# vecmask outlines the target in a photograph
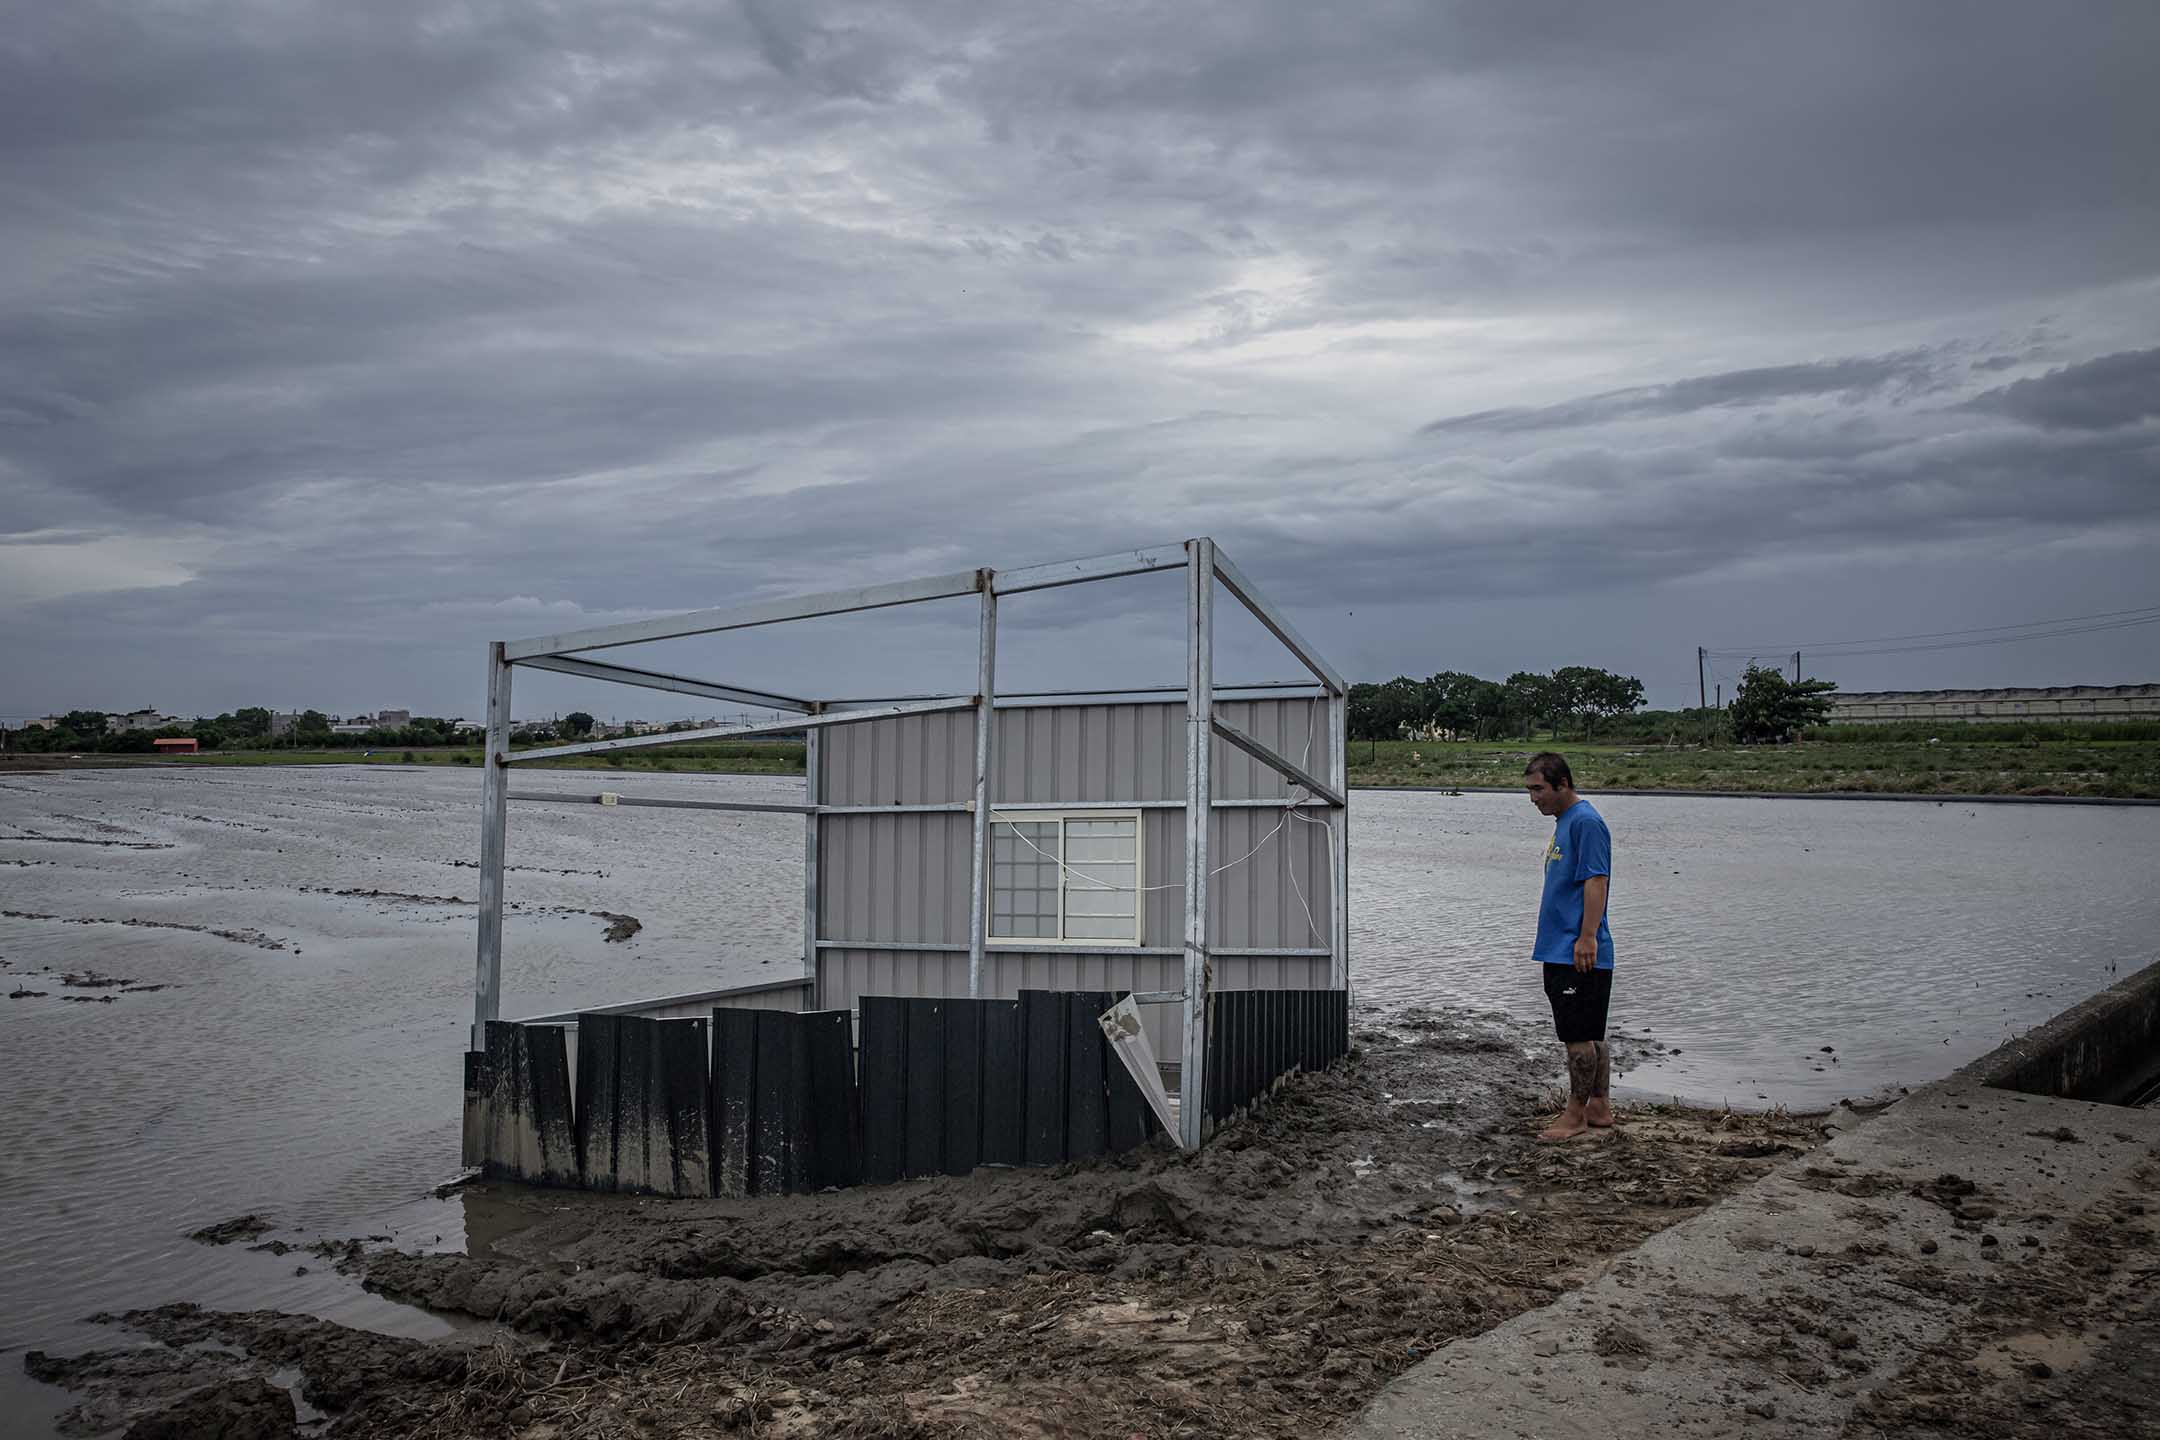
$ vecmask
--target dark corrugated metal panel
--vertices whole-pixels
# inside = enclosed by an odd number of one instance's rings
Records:
[[[1183,989],[1182,960],[1176,955],[1086,955],[1055,951],[998,951],[986,956],[984,998],[1013,998],[1023,989],[1171,992]],[[820,952],[818,1007],[823,1009],[857,1008],[863,995],[915,997],[965,996],[969,985],[965,952],[900,952],[850,948]],[[1330,967],[1326,957],[1258,957],[1216,956],[1213,961],[1215,989],[1326,989]],[[1178,1008],[1170,1005],[1148,1005],[1141,1011],[1159,1059],[1173,1063],[1179,1058]]]

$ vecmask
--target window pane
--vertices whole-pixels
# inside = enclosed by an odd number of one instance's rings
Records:
[[[1137,821],[1127,818],[1073,818],[1064,823],[1065,860],[1068,866],[1062,932],[1067,940],[1111,940],[1131,943],[1136,938],[1138,906]]]
[[[1136,857],[1135,844],[1130,836],[1117,837],[1068,836],[1066,863],[1076,865],[1098,863],[1131,863]]]
[[[1135,914],[1134,896],[1115,892],[1068,890],[1066,897],[1066,913],[1070,916],[1120,916],[1130,917]]]
[[[1000,821],[992,825],[993,854],[990,933],[997,938],[1054,938],[1057,934],[1057,904],[1059,872],[1054,858],[1060,853],[1060,825],[1054,821]]]

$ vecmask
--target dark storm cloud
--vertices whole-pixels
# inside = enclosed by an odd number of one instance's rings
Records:
[[[2129,2],[2062,17],[2013,5],[1822,5],[1791,13],[1711,7],[1202,4],[1159,9],[944,4],[469,3],[129,5],[82,0],[13,16],[0,68],[0,599],[48,621],[7,631],[0,668],[42,686],[16,706],[100,703],[101,676],[158,677],[198,707],[269,672],[310,684],[414,685],[413,703],[469,710],[469,653],[481,639],[758,596],[1214,533],[1321,630],[1351,604],[1402,610],[1568,592],[1617,600],[1759,564],[1827,563],[1894,543],[1915,605],[1975,546],[2100,548],[2052,564],[2078,595],[2132,582],[2107,545],[2154,529],[2153,364],[2156,100],[2144,74],[2160,11]],[[1117,595],[1075,610],[1022,606],[1076,665],[1114,660],[1155,599]],[[1350,635],[1371,664],[1416,668],[1434,642],[1409,629],[1400,641]],[[863,658],[906,673],[904,646]]]
[[[1899,355],[1759,368],[1680,380],[1670,384],[1613,391],[1547,407],[1495,409],[1434,421],[1424,427],[1424,433],[1483,431],[1501,433],[1576,427],[1656,416],[1675,416],[1712,408],[1763,405],[1779,399],[1832,396],[1849,402],[1885,390],[1912,392],[1928,382],[1935,367],[1923,352]]]
[[[2160,415],[2160,348],[2109,355],[2018,381],[1975,398],[1972,406],[2043,427],[2099,430],[2134,424]]]

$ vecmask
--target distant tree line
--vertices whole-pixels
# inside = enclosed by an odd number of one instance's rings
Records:
[[[149,753],[155,749],[154,741],[161,738],[194,738],[202,750],[246,749],[406,748],[443,746],[460,743],[455,720],[436,717],[415,717],[407,725],[351,734],[333,733],[328,715],[314,709],[301,712],[283,734],[271,736],[271,711],[263,707],[246,707],[214,717],[149,729],[117,731],[110,728],[106,712],[78,710],[61,715],[54,727],[9,732],[10,747],[27,752]]]
[[[1542,730],[1579,729],[1587,739],[1603,725],[1642,709],[1645,689],[1639,679],[1591,667],[1567,666],[1547,674],[1516,672],[1503,681],[1492,681],[1462,672],[1442,672],[1421,680],[1405,676],[1385,682],[1352,685],[1348,698],[1348,737],[1355,740],[1431,739],[1485,740]]]
[[[1728,716],[1733,737],[1742,743],[1781,743],[1797,738],[1803,730],[1824,724],[1832,714],[1836,684],[1821,679],[1790,680],[1779,669],[1751,664],[1739,683]]]
[[[1547,732],[1592,738],[1736,741],[1745,744],[1786,742],[1828,723],[1836,685],[1820,679],[1792,680],[1774,667],[1750,665],[1726,710],[1645,711],[1644,689],[1639,679],[1591,667],[1566,666],[1549,673],[1517,672],[1498,682],[1461,672],[1442,672],[1421,680],[1409,677],[1352,686],[1347,702],[1350,740],[1489,740]]]
[[[150,729],[121,731],[109,728],[107,712],[79,710],[61,716],[53,728],[7,731],[7,747],[28,753],[151,753],[158,738],[194,738],[201,749],[295,750],[436,748],[481,743],[477,732],[457,730],[458,720],[438,717],[414,717],[407,725],[349,733],[334,732],[328,715],[316,710],[302,711],[284,732],[271,736],[271,710],[248,706],[216,717]],[[530,745],[590,736],[598,723],[590,713],[574,710],[551,723],[520,726],[510,736],[513,745]],[[697,728],[697,722],[684,720],[660,728],[670,733]]]

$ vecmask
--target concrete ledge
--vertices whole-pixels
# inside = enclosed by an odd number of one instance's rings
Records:
[[[2160,1072],[2160,963],[2155,963],[1966,1066],[1955,1079],[2029,1094],[2116,1104],[2148,1086]]]
[[[1947,1348],[1976,1350],[2008,1291],[2069,1307],[2090,1299],[2106,1314],[2142,1304],[2134,1270],[2101,1281],[2079,1239],[2098,1233],[2152,1248],[2143,1217],[2160,1148],[2160,1113],[1998,1089],[1963,1072],[1923,1089],[1736,1195],[1611,1260],[1590,1283],[1480,1335],[1453,1342],[1404,1374],[1337,1433],[1352,1440],[1445,1440],[1449,1437],[1624,1440],[1628,1437],[1839,1436],[1871,1394],[1901,1395],[1909,1371]],[[2042,1030],[2067,1040],[2139,1013],[2157,973],[2149,969]],[[2038,1049],[1989,1059],[2014,1071]]]
[[[1715,789],[1594,787],[1585,793],[1593,796],[1616,796],[1769,800],[1874,801],[1880,802],[1991,805],[2160,806],[2160,797],[2138,797],[1847,791],[1766,791]],[[1522,794],[1520,787],[1461,785],[1390,785],[1358,784],[1350,786],[1351,791],[1457,794]]]

